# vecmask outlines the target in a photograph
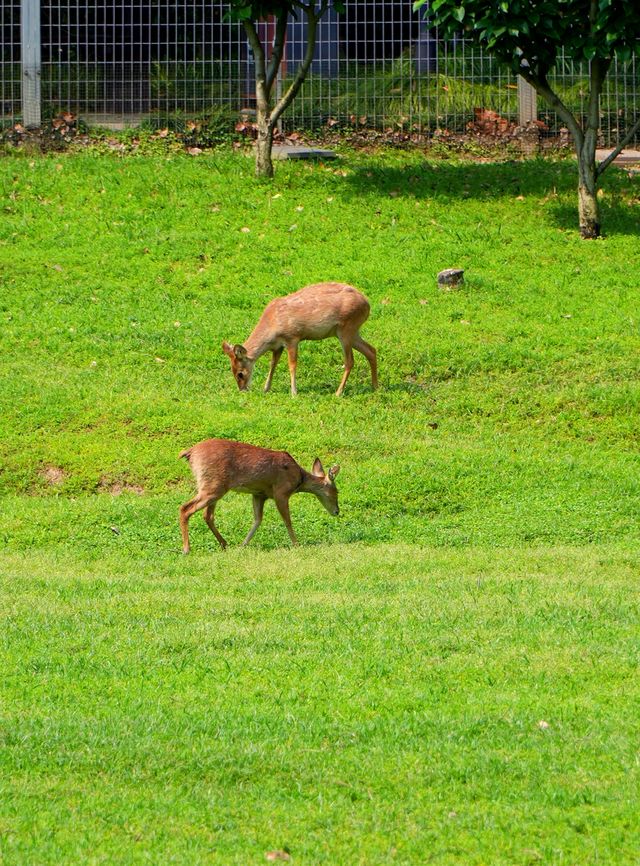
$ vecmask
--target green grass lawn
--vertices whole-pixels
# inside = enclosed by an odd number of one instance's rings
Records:
[[[0,545],[1,549],[0,862],[9,864],[98,863],[259,863],[279,849],[301,864],[634,864],[640,847],[638,735],[640,319],[639,180],[615,169],[606,175],[602,204],[605,239],[587,243],[578,238],[574,166],[565,160],[494,163],[427,159],[419,153],[344,154],[337,164],[280,164],[273,184],[256,183],[251,158],[224,150],[193,157],[158,148],[157,152],[127,157],[94,152],[0,158]],[[212,435],[288,450],[308,469],[315,457],[339,464],[340,518],[331,518],[311,496],[292,499],[293,524],[303,546],[293,551],[272,503],[250,548],[222,553],[199,515],[191,520],[192,556],[182,558],[176,511],[194,490],[181,450]],[[367,362],[359,354],[343,400],[332,396],[341,376],[341,351],[336,340],[301,345],[297,400],[289,398],[287,365],[281,362],[270,394],[260,392],[269,359],[259,361],[251,393],[239,393],[219,344],[246,338],[268,299],[325,278],[351,282],[368,294],[373,309],[362,335],[378,349],[381,388],[372,394]],[[228,496],[217,511],[218,526],[233,546],[252,524],[250,498]],[[466,285],[458,292],[439,292],[434,275],[452,265],[466,268]]]

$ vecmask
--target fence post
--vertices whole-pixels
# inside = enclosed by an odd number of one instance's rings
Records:
[[[537,121],[537,93],[533,86],[528,83],[523,77],[517,76],[518,96],[518,113],[519,119],[518,121],[520,126],[526,126],[528,122]]]
[[[41,123],[41,65],[40,0],[21,0],[21,76],[22,88],[21,92],[23,125],[27,127],[39,127]]]

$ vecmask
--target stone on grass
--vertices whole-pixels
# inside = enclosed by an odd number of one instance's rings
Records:
[[[458,288],[464,284],[464,269],[459,269],[449,268],[438,273],[437,280],[439,288],[448,291]]]

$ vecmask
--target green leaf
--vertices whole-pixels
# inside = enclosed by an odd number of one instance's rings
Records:
[[[466,11],[464,7],[461,6],[453,10],[453,16],[457,21],[461,22],[464,20]]]
[[[616,55],[618,59],[623,62],[626,62],[630,60],[634,53],[632,47],[629,45],[625,45],[616,49]],[[637,48],[636,51],[640,54],[640,49]]]

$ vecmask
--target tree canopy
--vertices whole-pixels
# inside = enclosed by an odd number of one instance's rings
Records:
[[[611,60],[614,55],[623,61],[631,58],[634,53],[640,56],[640,4],[629,0],[497,0],[416,0],[414,8],[419,9],[427,6],[431,22],[445,31],[445,35],[463,30],[485,45],[496,57],[520,74],[525,59],[533,73],[545,75],[554,67],[560,51],[575,61]]]

